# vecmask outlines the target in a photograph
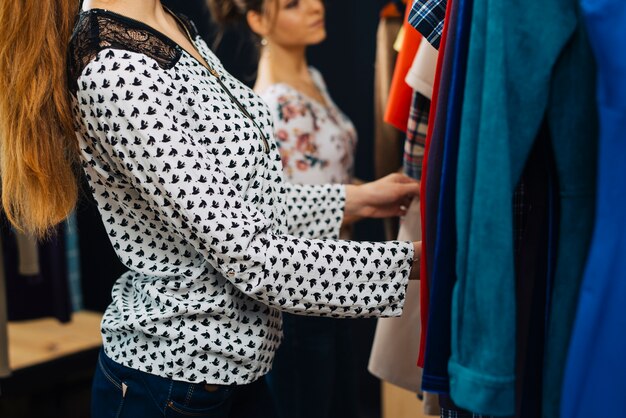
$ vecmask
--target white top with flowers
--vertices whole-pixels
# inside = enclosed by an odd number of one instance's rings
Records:
[[[353,177],[354,157],[357,140],[356,130],[350,119],[338,108],[329,95],[322,76],[314,67],[309,69],[313,80],[325,99],[325,104],[308,96],[285,83],[278,83],[270,86],[260,94],[271,110],[275,126],[275,132],[287,182],[299,184],[342,184],[351,183]]]

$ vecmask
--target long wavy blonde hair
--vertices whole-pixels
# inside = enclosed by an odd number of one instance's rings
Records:
[[[75,163],[78,154],[77,143],[74,133],[68,88],[66,67],[68,43],[79,4],[79,0],[0,0],[0,173],[2,188],[1,200],[7,217],[17,228],[40,236],[46,235],[53,226],[65,219],[75,206],[78,194]]]

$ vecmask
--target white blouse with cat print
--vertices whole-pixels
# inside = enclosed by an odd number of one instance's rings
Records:
[[[114,250],[129,270],[115,284],[102,324],[105,353],[118,363],[145,372],[182,381],[218,384],[246,384],[267,373],[281,338],[281,311],[307,315],[342,317],[395,316],[400,315],[413,256],[412,243],[364,243],[304,237],[337,236],[343,216],[344,186],[296,186],[285,183],[269,110],[254,93],[227,73],[188,20],[179,17],[211,71],[164,35],[142,23],[108,11],[95,9],[80,14],[70,46],[69,78],[83,168]]]

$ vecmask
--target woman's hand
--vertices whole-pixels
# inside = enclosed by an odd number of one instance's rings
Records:
[[[344,223],[351,223],[363,218],[382,218],[398,216],[402,216],[406,214],[407,209],[413,198],[419,195],[419,182],[416,181],[402,174],[394,173],[380,179],[376,181],[359,185],[346,185],[346,199],[344,217]]]
[[[420,280],[421,258],[422,244],[421,240],[413,243],[414,249],[414,254],[413,261],[409,278],[409,280]]]

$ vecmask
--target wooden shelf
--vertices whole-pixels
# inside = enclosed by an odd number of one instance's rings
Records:
[[[102,338],[100,332],[101,313],[81,311],[73,314],[71,323],[63,324],[54,319],[46,319],[9,323],[8,328],[9,350],[9,364],[13,371],[43,363],[86,350],[99,347],[102,343]]]

